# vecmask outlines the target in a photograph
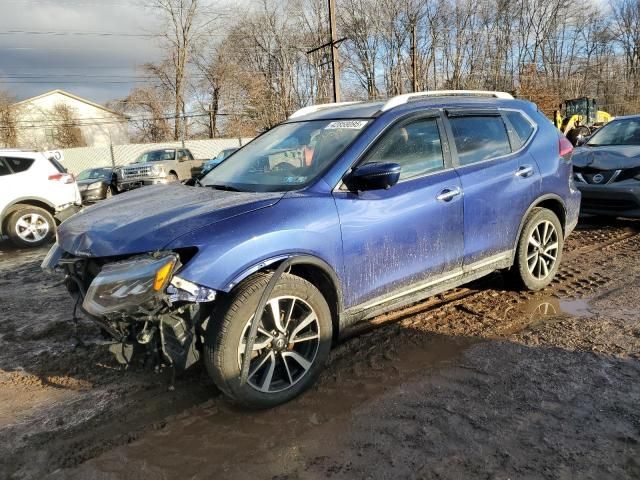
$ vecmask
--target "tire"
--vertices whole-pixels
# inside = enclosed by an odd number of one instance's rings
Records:
[[[300,277],[285,273],[281,276],[266,305],[254,346],[254,354],[250,366],[249,378],[244,385],[240,385],[240,376],[244,338],[248,333],[251,317],[272,274],[257,274],[239,285],[216,309],[209,320],[204,348],[204,362],[217,387],[233,402],[246,407],[259,409],[273,407],[291,400],[311,386],[316,381],[322,370],[330,352],[332,339],[332,319],[326,300],[315,286]],[[285,334],[279,333],[270,314],[272,302],[276,299],[280,315],[280,327],[289,324]],[[314,314],[316,320],[309,320]],[[285,321],[290,314],[290,322]]]
[[[509,274],[518,286],[533,291],[539,290],[547,286],[553,280],[561,262],[563,243],[564,243],[562,227],[558,217],[550,210],[543,208],[534,208],[528,216],[523,227],[518,243],[514,265],[510,269]],[[535,245],[538,239],[542,239],[542,245],[539,249]],[[547,240],[543,239],[547,227]]]
[[[7,222],[7,235],[14,245],[21,247],[35,247],[40,246],[51,241],[55,233],[56,225],[53,216],[47,211],[41,208],[32,206],[25,206],[12,213]]]
[[[174,173],[170,173],[167,175],[167,179],[168,183],[172,183],[177,182],[179,181],[179,177],[175,174]]]

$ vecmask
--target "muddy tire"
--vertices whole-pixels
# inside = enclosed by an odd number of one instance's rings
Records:
[[[7,222],[6,227],[6,231],[9,238],[13,244],[19,247],[36,247],[50,242],[55,234],[56,225],[53,216],[47,211],[41,208],[32,206],[25,206],[12,213]]]
[[[534,291],[544,288],[554,279],[561,261],[563,244],[563,233],[561,224],[558,218],[552,211],[542,208],[534,208],[528,216],[523,227],[518,244],[514,264],[507,274],[515,286]]]
[[[220,390],[232,401],[248,408],[269,408],[289,401],[307,389],[316,381],[322,370],[330,352],[332,337],[332,323],[330,311],[325,298],[315,286],[300,277],[285,273],[277,283],[264,309],[253,349],[248,381],[244,385],[240,384],[241,365],[252,316],[272,274],[258,274],[241,284],[214,311],[209,321],[204,349],[204,361],[209,373]]]

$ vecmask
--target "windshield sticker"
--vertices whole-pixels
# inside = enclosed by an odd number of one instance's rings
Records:
[[[324,129],[354,129],[359,130],[363,128],[368,122],[363,120],[348,120],[346,121],[335,121],[328,124]]]

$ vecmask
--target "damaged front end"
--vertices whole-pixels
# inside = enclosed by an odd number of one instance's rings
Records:
[[[205,323],[216,295],[216,291],[192,283],[176,275],[185,260],[179,252],[163,251],[126,257],[90,258],[73,256],[62,251],[56,243],[45,259],[42,266],[46,269],[61,269],[65,274],[65,281],[67,288],[75,300],[74,319],[78,308],[101,327],[103,333],[113,340],[110,349],[120,363],[128,365],[135,356],[142,355],[145,365],[157,368],[169,365],[174,371],[188,368],[199,360]]]

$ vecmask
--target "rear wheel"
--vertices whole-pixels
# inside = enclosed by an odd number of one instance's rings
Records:
[[[168,183],[178,182],[179,181],[179,177],[174,173],[170,173],[167,175],[167,179]]]
[[[16,246],[23,247],[34,247],[42,245],[50,241],[55,233],[55,222],[53,216],[47,211],[41,208],[32,206],[26,206],[14,212],[9,218],[7,224],[7,234],[9,238]]]
[[[550,284],[558,270],[562,254],[563,242],[562,228],[559,219],[552,211],[542,208],[534,208],[528,217],[522,230],[517,249],[515,263],[509,272],[519,285],[529,290],[539,290]]]
[[[247,340],[254,312],[271,275],[260,274],[239,286],[236,290],[210,317],[204,351],[205,364],[216,385],[232,400],[247,407],[258,408],[268,408],[290,400],[311,386],[317,379],[328,357],[331,346],[332,332],[331,315],[326,301],[317,288],[302,278],[285,273],[278,281],[262,313],[252,352],[247,382],[241,386],[240,378]]]

